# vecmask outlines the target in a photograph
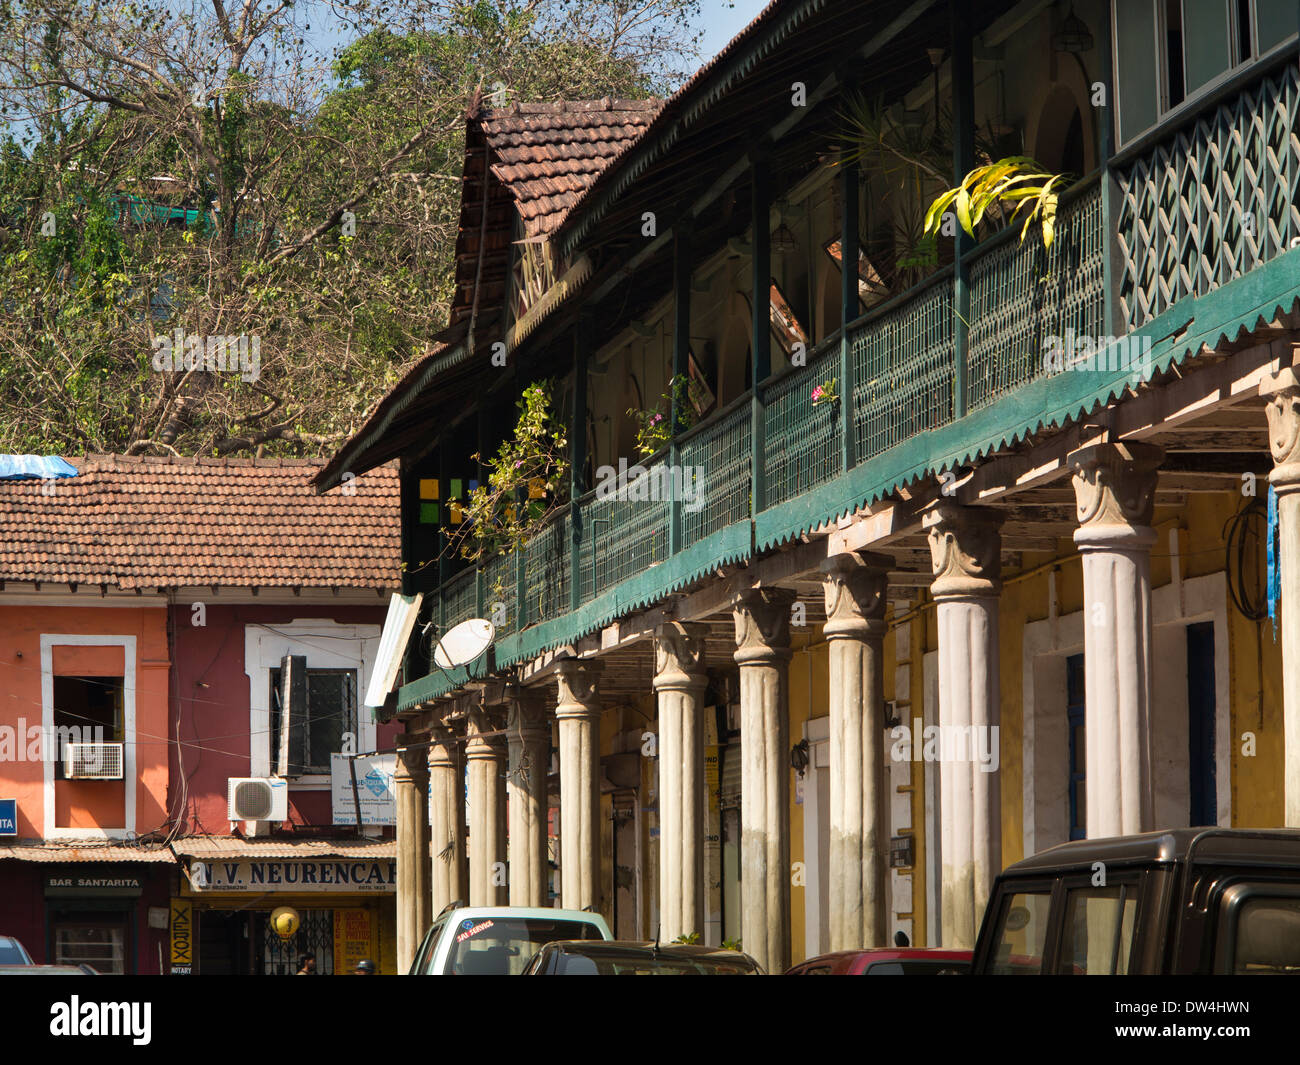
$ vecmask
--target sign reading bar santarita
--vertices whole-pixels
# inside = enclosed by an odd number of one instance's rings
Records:
[[[229,892],[295,892],[299,893],[338,892],[394,893],[396,889],[396,861],[392,859],[365,860],[324,858],[313,860],[272,861],[266,860],[219,861],[191,861],[189,868],[189,887],[196,893]]]

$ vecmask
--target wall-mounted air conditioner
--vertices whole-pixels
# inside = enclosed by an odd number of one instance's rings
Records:
[[[64,776],[68,779],[91,780],[122,780],[124,775],[123,758],[123,742],[69,742],[64,745]]]
[[[285,821],[288,817],[288,786],[286,780],[270,777],[252,778],[228,778],[228,820],[233,821]]]

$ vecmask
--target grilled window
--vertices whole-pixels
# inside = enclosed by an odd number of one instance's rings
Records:
[[[335,669],[307,669],[305,710],[298,721],[291,716],[289,726],[288,775],[325,774],[330,772],[330,754],[342,751],[344,734],[357,732],[357,674],[355,670]],[[281,669],[270,669],[271,738],[273,754],[278,750],[283,710],[282,703]]]

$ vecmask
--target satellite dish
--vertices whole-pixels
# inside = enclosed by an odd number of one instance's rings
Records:
[[[479,618],[472,618],[455,626],[439,639],[434,652],[434,664],[445,670],[468,664],[481,655],[492,643],[496,630],[490,621]]]

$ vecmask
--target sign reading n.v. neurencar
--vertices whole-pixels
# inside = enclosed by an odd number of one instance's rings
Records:
[[[396,862],[392,859],[349,860],[340,858],[305,861],[260,861],[213,862],[191,861],[189,868],[189,886],[197,893],[222,892],[396,892]]]

